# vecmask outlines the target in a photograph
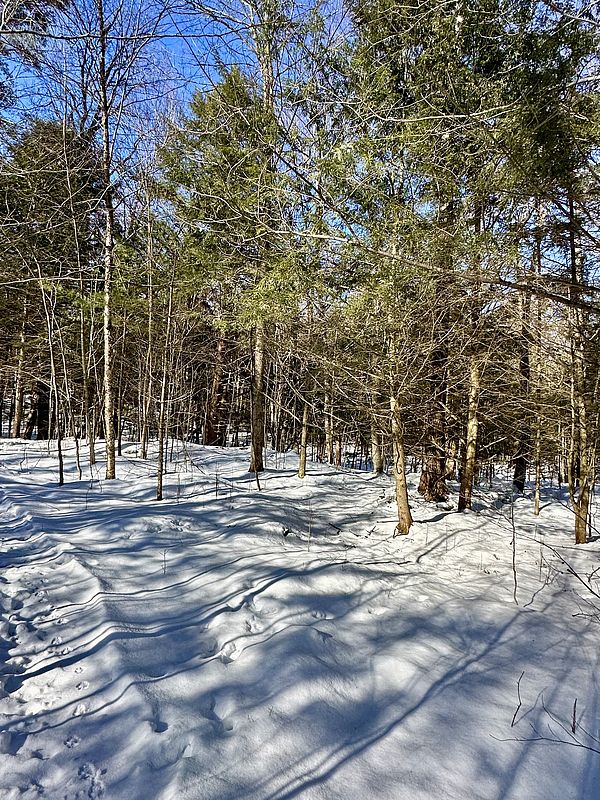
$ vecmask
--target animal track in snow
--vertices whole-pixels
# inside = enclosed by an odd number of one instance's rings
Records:
[[[234,722],[231,716],[233,708],[233,704],[229,698],[220,698],[210,697],[208,706],[201,710],[202,715],[213,724],[217,731],[223,734],[230,734],[234,729]]]
[[[104,785],[101,779],[103,772],[92,763],[85,763],[79,768],[78,777],[87,783],[87,793],[84,795],[78,792],[77,796],[81,798],[86,797],[92,800],[96,800],[104,794]]]
[[[65,739],[63,743],[68,749],[72,749],[76,747],[80,744],[80,739],[77,735],[73,735]]]
[[[199,643],[196,652],[196,657],[203,659],[208,659],[214,656],[219,650],[218,641],[214,638],[209,638]],[[160,673],[164,675],[164,670]]]
[[[35,615],[34,619],[42,619],[46,620],[47,617],[55,610],[53,606],[48,606],[39,610]]]
[[[385,614],[388,610],[386,607],[382,606],[378,606],[376,607],[369,607],[368,606],[367,611],[370,615],[377,616],[381,616]]]
[[[226,665],[236,660],[240,654],[234,642],[227,642],[221,649],[219,656],[220,660]]]
[[[16,732],[2,731],[0,734],[0,754],[11,755],[15,756],[23,746],[27,738],[27,734]]]
[[[277,614],[278,610],[277,606],[266,604],[262,602],[258,603],[255,599],[252,604],[252,609],[258,617],[263,618],[268,618],[273,616]]]

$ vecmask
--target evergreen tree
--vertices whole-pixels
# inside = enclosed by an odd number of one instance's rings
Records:
[[[274,158],[279,132],[276,122],[257,91],[239,70],[231,70],[210,93],[197,93],[191,104],[191,116],[180,129],[175,129],[163,156],[166,194],[173,202],[186,237],[186,249],[196,285],[203,288],[206,307],[212,314],[211,323],[217,332],[229,331],[248,338],[250,351],[250,412],[254,437],[251,471],[261,471],[264,423],[263,401],[267,327],[272,326],[302,287],[302,275],[294,269],[299,259],[290,251],[290,242],[283,234],[289,227],[289,188],[284,175],[275,168]],[[214,406],[218,405],[223,339],[217,335],[214,372],[204,439],[205,443],[222,443],[222,439],[215,440]]]

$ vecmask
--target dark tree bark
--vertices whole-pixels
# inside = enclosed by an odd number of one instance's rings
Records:
[[[530,328],[530,308],[531,302],[530,295],[523,295],[521,313],[521,352],[519,364],[520,384],[520,397],[526,402],[529,391],[531,370],[530,365],[530,347],[531,343]],[[517,447],[513,460],[514,473],[513,478],[513,487],[516,492],[522,494],[524,490],[527,476],[528,456],[530,445],[530,435],[528,414],[523,413],[520,420]]]
[[[400,408],[397,398],[391,395],[390,402],[393,464],[393,471],[398,519],[395,533],[404,535],[408,533],[413,522],[412,515],[410,510],[405,472],[405,456],[404,452],[402,422]]]
[[[426,500],[435,502],[447,499],[448,491],[446,484],[446,406],[448,381],[449,288],[451,284],[452,264],[452,253],[448,250],[447,240],[452,237],[455,225],[455,202],[451,200],[444,203],[440,202],[439,215],[440,230],[445,234],[437,267],[439,271],[435,281],[435,295],[434,299],[436,312],[431,355],[429,361],[430,413],[426,422],[426,430],[423,465],[418,491]]]
[[[211,446],[226,446],[226,421],[224,417],[223,401],[224,389],[223,383],[225,350],[225,336],[219,332],[215,354],[215,362],[208,394],[206,408],[206,418],[203,435],[203,444]]]
[[[446,441],[445,420],[446,416],[445,401],[447,378],[447,349],[444,341],[437,343],[431,358],[430,372],[432,388],[431,411],[428,424],[427,439],[424,450],[424,461],[418,491],[426,500],[435,502],[447,499],[448,493],[446,482]]]
[[[32,390],[31,395],[31,408],[26,423],[23,438],[27,439],[31,439],[37,427],[37,440],[48,440],[50,421],[50,390],[48,385],[42,381],[37,381]]]
[[[264,443],[264,382],[265,360],[265,335],[263,323],[257,323],[255,330],[255,338],[253,350],[253,370],[251,388],[251,459],[249,471],[257,473],[264,469],[263,457]]]

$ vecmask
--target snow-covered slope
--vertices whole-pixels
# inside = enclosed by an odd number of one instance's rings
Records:
[[[1,606],[0,655],[4,663],[0,707],[0,796],[4,798],[106,798],[118,800],[267,800],[294,798],[416,800],[597,800],[600,796],[600,613],[600,602],[583,584],[598,588],[598,542],[574,548],[571,513],[549,489],[538,521],[527,498],[505,503],[501,486],[478,496],[478,511],[462,514],[432,507],[413,497],[416,522],[409,536],[395,539],[390,479],[313,464],[305,481],[296,479],[294,457],[273,457],[258,489],[248,474],[246,451],[193,448],[177,455],[166,481],[166,501],[153,501],[153,463],[138,461],[131,446],[120,461],[118,480],[77,479],[72,442],[67,454],[68,483],[56,486],[56,462],[42,442],[0,441]],[[516,535],[516,590],[512,565],[513,510]]]

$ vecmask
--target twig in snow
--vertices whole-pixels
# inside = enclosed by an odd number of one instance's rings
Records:
[[[510,509],[510,520],[513,534],[512,539],[512,561],[513,583],[513,598],[516,605],[519,605],[517,597],[518,582],[517,579],[516,556],[516,528],[514,518],[514,496]]]
[[[570,741],[558,738],[554,738],[540,735],[529,737],[523,737],[501,738],[490,734],[491,737],[497,741],[502,742],[506,742],[513,741],[522,743],[539,742],[546,742],[552,744],[565,744],[584,749],[595,753],[600,754],[600,749],[589,746],[577,741]]]
[[[541,703],[542,709],[552,723],[558,726],[565,735],[562,738],[560,734],[555,733],[549,722],[548,725],[548,733],[540,732],[534,724],[530,725],[533,735],[528,737],[501,738],[490,734],[494,740],[504,742],[510,741],[523,742],[545,742],[551,744],[564,744],[580,748],[600,755],[600,748],[586,743],[574,735],[577,729],[596,745],[600,744],[599,740],[577,722],[576,717],[577,698],[574,703],[572,722],[570,728],[546,707],[542,694]],[[517,711],[515,713],[511,727],[515,724]]]
[[[520,692],[520,684],[522,679],[524,675],[524,671],[522,671],[517,683],[517,688],[518,704],[513,716],[511,724],[511,729],[516,723],[516,719],[519,711],[522,705],[522,702]]]
[[[591,594],[600,599],[600,592],[594,589],[591,584],[585,581],[562,555],[552,546],[544,542],[544,546],[550,549],[560,560],[567,568],[567,572],[571,574],[579,580]]]

